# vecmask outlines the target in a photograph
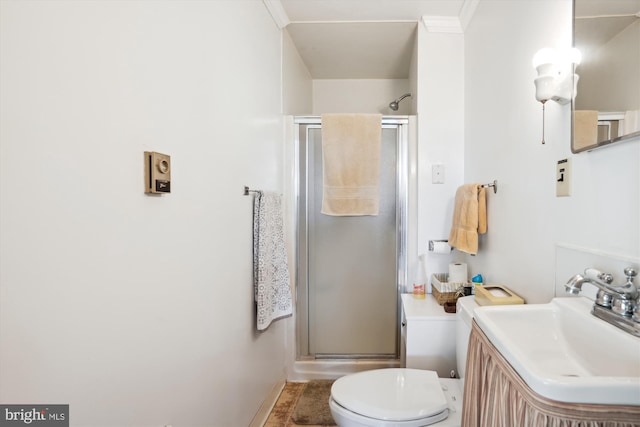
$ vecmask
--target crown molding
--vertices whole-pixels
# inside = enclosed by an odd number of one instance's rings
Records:
[[[480,0],[465,0],[462,6],[459,16],[462,27],[463,32],[466,30],[475,12]]]
[[[271,15],[278,28],[281,29],[285,28],[290,22],[289,18],[280,0],[262,0],[267,9]]]
[[[422,20],[428,32],[437,33],[463,33],[463,30],[460,19],[457,17],[441,16],[423,16]]]
[[[464,33],[474,15],[480,0],[464,0],[458,17],[442,16],[423,16],[422,19],[427,31],[435,33]]]

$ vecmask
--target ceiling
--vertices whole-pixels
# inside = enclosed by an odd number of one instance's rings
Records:
[[[265,2],[271,11],[275,7],[280,9],[280,20],[290,35],[313,79],[404,79],[408,78],[417,25],[423,16],[459,18],[466,5],[478,0],[271,0]]]
[[[332,22],[341,21],[418,21],[423,15],[436,16],[458,16],[465,0],[280,0],[281,3],[291,22],[315,22],[328,21]]]
[[[470,20],[478,0],[263,0],[281,26],[286,28],[311,74],[313,79],[404,79],[408,78],[417,25],[424,17],[457,18],[463,25]],[[576,16],[583,19],[576,19],[575,34],[577,47],[586,55],[590,49],[606,43],[638,17],[584,18],[605,15],[636,14],[640,12],[640,0],[576,0]]]
[[[640,0],[617,0],[613,1],[591,0],[576,0],[574,36],[575,42],[575,46],[582,52],[583,56],[588,56],[589,52],[605,44],[624,29],[640,18]]]
[[[287,29],[313,79],[407,79],[409,73],[415,37],[416,22],[379,22],[377,23],[328,23],[306,24],[290,24]]]

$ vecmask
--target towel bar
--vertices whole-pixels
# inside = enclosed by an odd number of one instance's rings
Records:
[[[493,191],[495,195],[497,193],[497,189],[498,185],[497,180],[495,180],[491,183],[490,183],[482,185],[483,188],[492,187],[493,187]]]
[[[251,193],[259,193],[259,190],[251,190],[248,186],[244,186],[244,190],[243,195],[249,195]]]
[[[492,187],[495,195],[497,192],[497,188],[498,184],[496,179],[491,183],[490,183],[482,185],[482,187],[486,188],[488,187]],[[257,193],[260,191],[258,190],[251,190],[248,186],[244,186],[243,196],[244,195],[248,195],[251,193]]]

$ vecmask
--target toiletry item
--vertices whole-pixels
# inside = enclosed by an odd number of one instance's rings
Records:
[[[475,295],[476,294],[475,289],[476,286],[482,286],[483,284],[483,276],[480,274],[476,274],[478,275],[473,276],[471,280],[472,282],[472,290],[471,288],[472,295]]]
[[[429,252],[432,252],[438,254],[450,254],[452,250],[451,246],[449,245],[447,240],[430,240],[429,243]]]
[[[445,302],[443,305],[444,311],[447,313],[456,313],[456,302]]]
[[[425,299],[426,295],[425,294],[425,285],[423,284],[414,284],[413,287],[413,297],[417,299]]]
[[[449,283],[456,283],[463,284],[468,281],[467,270],[467,263],[450,263],[449,266],[449,280],[448,278]]]

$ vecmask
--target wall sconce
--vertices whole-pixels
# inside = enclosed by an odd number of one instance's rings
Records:
[[[575,67],[581,62],[581,54],[577,49],[573,48],[562,50],[558,50],[550,48],[544,48],[537,52],[533,59],[533,66],[537,70],[538,76],[534,81],[536,89],[536,100],[542,103],[543,111],[543,129],[542,144],[545,144],[544,135],[544,120],[545,102],[552,100],[564,106],[574,99],[577,92],[577,84],[579,77],[575,72]]]

